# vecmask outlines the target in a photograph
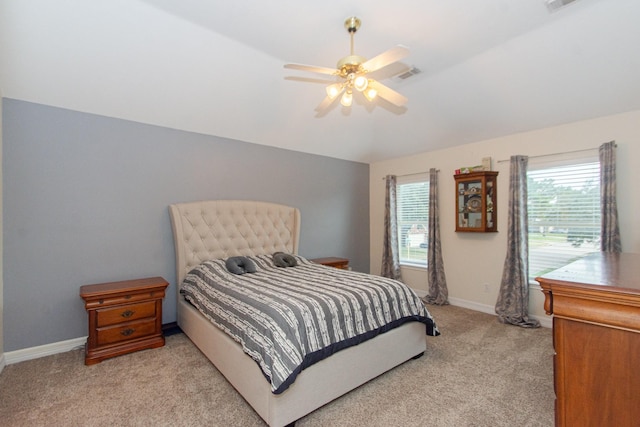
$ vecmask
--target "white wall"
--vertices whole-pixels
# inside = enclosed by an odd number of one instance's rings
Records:
[[[439,169],[440,199],[440,218],[443,255],[450,299],[455,303],[484,311],[493,312],[498,293],[506,251],[509,161],[499,162],[517,154],[535,156],[585,149],[597,149],[602,143],[615,140],[617,144],[617,183],[618,205],[623,251],[640,253],[640,228],[636,213],[640,211],[640,200],[635,191],[640,181],[640,170],[637,166],[640,153],[640,110],[628,113],[600,118],[488,140],[444,150],[427,152],[412,156],[375,163],[370,165],[370,181],[371,273],[379,274],[381,270],[383,231],[384,187],[383,177],[388,174],[402,175],[427,171],[433,167]],[[493,157],[493,169],[499,171],[498,182],[498,233],[455,233],[454,170],[459,167],[480,164],[482,157]],[[425,270],[402,268],[403,280],[413,288],[425,293],[428,289],[427,275]],[[530,314],[538,318],[546,319],[543,308],[543,295],[539,288],[533,287],[530,294]],[[485,292],[485,283],[489,289]]]

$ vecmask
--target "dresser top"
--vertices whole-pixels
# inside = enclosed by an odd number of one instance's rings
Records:
[[[603,291],[607,290],[621,292],[640,293],[640,254],[628,253],[605,253],[599,252],[590,255],[535,279],[543,286],[557,284],[571,286],[598,288]]]

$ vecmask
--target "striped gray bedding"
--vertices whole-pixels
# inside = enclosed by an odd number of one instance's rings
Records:
[[[195,268],[186,276],[180,291],[203,315],[242,345],[244,351],[257,362],[270,384],[273,393],[278,394],[287,389],[304,368],[340,350],[357,344],[410,321],[418,321],[425,324],[426,334],[434,336],[440,334],[431,315],[414,292],[401,282],[377,276],[318,265],[300,256],[295,256],[297,266],[284,268],[275,266],[271,255],[247,257],[256,264],[256,272],[238,275],[230,273],[225,266],[225,260],[206,261]]]

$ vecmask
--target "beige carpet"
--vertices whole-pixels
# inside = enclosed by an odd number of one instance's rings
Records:
[[[547,329],[524,329],[500,324],[493,316],[452,306],[430,307],[442,333],[440,337],[427,337],[427,351],[422,358],[410,361],[321,408],[295,423],[298,427],[325,426],[492,426],[553,426],[553,380],[551,331]],[[0,376],[0,426],[265,426],[263,422],[183,334],[167,336],[167,345],[163,348],[143,351],[111,359],[89,367],[83,365],[83,350],[77,350],[7,366]]]

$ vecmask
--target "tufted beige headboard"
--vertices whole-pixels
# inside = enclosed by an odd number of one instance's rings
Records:
[[[300,211],[296,208],[265,202],[233,200],[216,200],[174,204],[169,206],[175,244],[177,284],[178,290],[187,273],[194,267],[206,260],[239,256],[269,254],[279,251],[297,254],[300,230]]]

